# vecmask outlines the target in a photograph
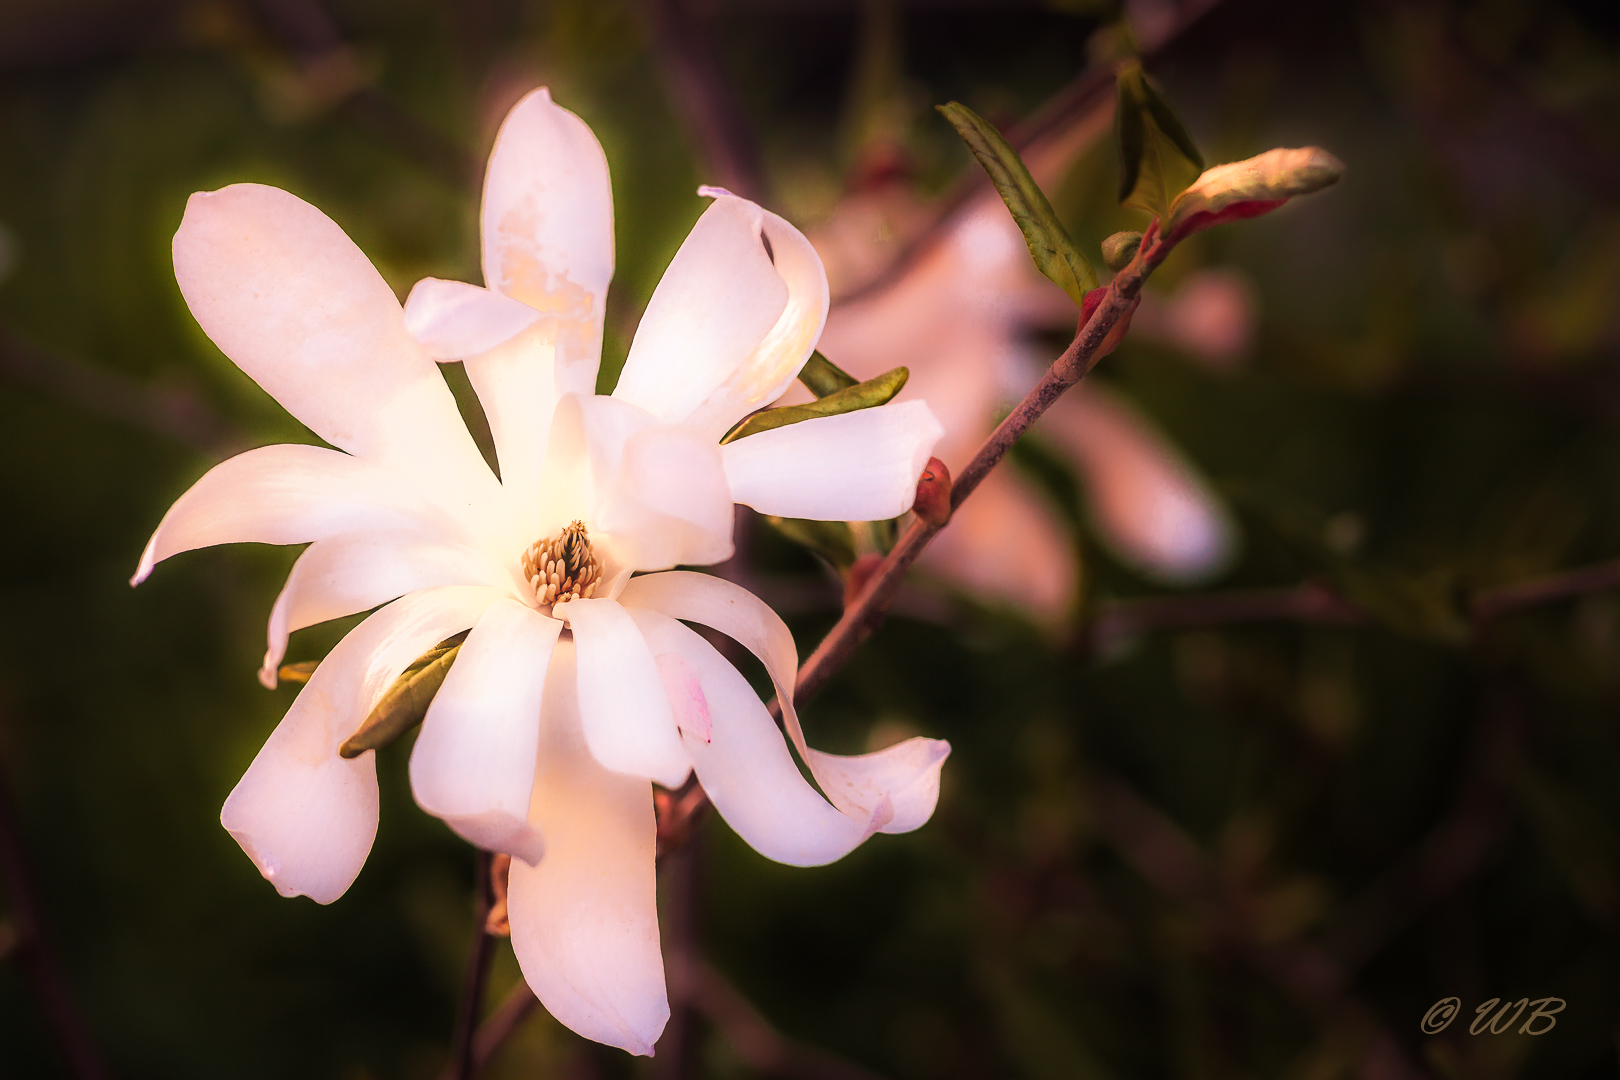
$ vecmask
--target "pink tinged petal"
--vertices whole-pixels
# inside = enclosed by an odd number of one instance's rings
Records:
[[[481,218],[485,285],[542,313],[556,343],[555,393],[593,393],[600,354],[605,294],[613,272],[614,248],[611,190],[606,156],[588,126],[574,114],[553,104],[546,88],[530,92],[513,107],[498,132],[485,177]]]
[[[618,598],[627,609],[648,609],[670,617],[713,627],[740,643],[764,663],[783,707],[783,726],[822,789],[842,813],[885,832],[900,832],[915,828],[930,816],[937,800],[938,775],[950,746],[944,741],[918,737],[874,754],[846,757],[822,753],[808,748],[791,696],[797,673],[797,655],[791,633],[774,611],[747,590],[717,577],[683,570],[633,578]],[[680,652],[690,662],[690,652]]]
[[[918,565],[979,596],[1019,607],[1045,622],[1058,622],[1070,615],[1075,601],[1078,567],[1072,531],[1024,480],[1006,469],[995,469],[954,513],[948,526],[923,553]]]
[[[196,320],[221,350],[300,421],[329,443],[358,455],[413,471],[455,502],[489,496],[495,485],[462,421],[453,398],[432,361],[408,334],[397,298],[366,257],[333,221],[309,204],[282,190],[261,185],[240,184],[192,196],[173,244],[176,279]]]
[[[615,600],[579,599],[556,605],[552,612],[569,623],[577,653],[578,695],[585,740],[596,760],[604,767],[623,774],[653,780],[670,789],[678,788],[690,773],[692,766],[683,746],[654,656],[630,615]]]
[[[528,822],[546,674],[562,623],[509,598],[493,603],[471,631],[427,713],[410,760],[411,786],[418,804],[478,847],[504,852],[535,865],[544,854],[543,836]]]
[[[658,669],[678,727],[684,737],[694,738],[704,743],[712,742],[712,717],[696,671],[676,653],[660,653],[655,657]]]
[[[747,414],[776,400],[792,383],[813,350],[825,324],[830,307],[829,288],[825,270],[815,250],[804,235],[784,219],[768,211],[762,211],[761,229],[769,244],[774,268],[788,289],[787,302],[775,324],[746,359],[685,421],[719,437]],[[700,194],[744,202],[720,188],[701,188]]]
[[[416,590],[451,585],[478,585],[509,591],[517,586],[506,570],[483,551],[411,531],[369,529],[338,534],[315,542],[299,557],[273,607],[269,620],[267,650],[258,678],[268,688],[273,688],[291,631],[373,608]]]
[[[919,476],[944,431],[925,402],[909,401],[833,416],[819,417],[741,438],[720,448],[734,499],[766,514],[825,520],[879,520],[897,516],[910,508]]]
[[[1083,475],[1089,512],[1101,540],[1123,561],[1151,577],[1168,583],[1183,584],[1206,580],[1222,572],[1236,553],[1236,532],[1221,502],[1194,468],[1156,427],[1123,399],[1096,385],[1083,385],[1057,402],[1041,421],[1040,430],[1070,450]]]
[[[453,541],[461,527],[400,474],[346,454],[320,447],[288,444],[264,447],[240,454],[211,469],[171,507],[148,542],[131,583],[144,581],[157,562],[180,552],[222,543],[253,542],[280,544],[305,543],[345,531],[380,528],[424,528]]]
[[[379,807],[373,754],[345,761],[337,752],[397,676],[421,653],[438,641],[471,625],[500,594],[490,589],[454,587],[414,593],[375,613],[341,641],[324,660],[224,803],[220,821],[264,875],[283,896],[307,895],[323,905],[339,898],[358,875],[375,835]]]
[[[648,782],[605,770],[586,746],[576,685],[574,644],[566,637],[557,643],[545,684],[540,740],[529,821],[546,840],[546,855],[536,866],[512,863],[508,905],[513,947],[527,983],[552,1016],[581,1036],[649,1056],[669,1016],[656,909],[655,845],[657,832]]]
[[[481,354],[509,340],[538,321],[542,313],[499,292],[461,282],[431,278],[423,278],[413,287],[404,307],[405,328],[435,361],[461,360]]]
[[[787,310],[791,293],[767,254],[761,236],[766,212],[744,200],[729,197],[716,200],[702,215],[664,273],[641,320],[613,397],[642,407],[669,423],[684,422],[747,362]]]
[[[684,740],[705,793],[730,826],[748,843],[766,857],[791,865],[814,866],[836,861],[870,837],[892,815],[885,804],[878,814],[846,815],[827,802],[801,774],[780,731],[746,680],[699,635],[675,620],[647,609],[634,611],[636,622],[657,652],[679,656],[683,667],[695,675],[712,723],[708,741],[687,732]]]

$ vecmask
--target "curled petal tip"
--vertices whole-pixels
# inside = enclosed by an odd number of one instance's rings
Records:
[[[714,185],[701,185],[697,190],[697,194],[701,197],[719,198],[722,197],[738,197],[727,189]]]

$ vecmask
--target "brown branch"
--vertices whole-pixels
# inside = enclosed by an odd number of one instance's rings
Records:
[[[11,902],[11,949],[24,969],[71,1075],[81,1080],[104,1080],[109,1075],[87,1028],[72,999],[61,965],[43,931],[39,900],[33,884],[5,777],[0,773],[0,874],[4,879]]]
[[[487,930],[490,912],[495,902],[491,852],[480,849],[476,852],[475,886],[477,897],[474,938],[466,970],[453,1033],[449,1076],[455,1080],[469,1080],[476,1075],[477,1065],[474,1043],[485,992],[485,986],[493,954],[494,939]]]
[[[1487,621],[1545,603],[1574,598],[1597,592],[1620,588],[1620,559],[1564,571],[1484,591],[1475,596],[1472,606],[1472,614],[1477,621]]]

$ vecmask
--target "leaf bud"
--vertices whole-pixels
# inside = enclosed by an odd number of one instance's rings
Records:
[[[1101,248],[1105,265],[1114,273],[1122,271],[1135,256],[1141,245],[1143,234],[1137,231],[1121,231],[1111,235],[1102,242]]]

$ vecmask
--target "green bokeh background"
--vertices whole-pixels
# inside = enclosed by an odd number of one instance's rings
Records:
[[[711,817],[699,837],[701,947],[780,1032],[886,1077],[1389,1077],[1361,1061],[1368,1024],[1382,1025],[1411,1066],[1435,1077],[1614,1077],[1620,1025],[1620,597],[1608,592],[1542,606],[1450,642],[1440,625],[1473,591],[1620,556],[1620,18],[1603,2],[1337,3],[1225,0],[1149,64],[1213,162],[1284,145],[1325,145],[1350,165],[1342,185],[1273,217],[1212,232],[1175,255],[1155,289],[1201,266],[1238,266],[1255,282],[1262,313],[1254,359],[1237,375],[1214,376],[1168,348],[1129,341],[1099,372],[1166,428],[1240,508],[1245,554],[1219,590],[1290,586],[1313,574],[1355,591],[1323,536],[1356,524],[1355,580],[1417,600],[1359,627],[1268,623],[1147,634],[1100,652],[956,597],[942,622],[894,616],[805,713],[814,741],[830,750],[863,748],[874,726],[948,738],[954,747],[936,820],[915,835],[879,838],[834,867],[802,871],[765,862]],[[501,105],[542,82],[597,132],[612,166],[618,250],[604,370],[612,377],[646,298],[703,204],[692,192],[712,175],[660,78],[641,5],[517,0],[3,0],[0,25],[0,762],[50,937],[97,1048],[117,1077],[433,1077],[442,1067],[473,920],[472,852],[410,801],[402,745],[381,754],[382,828],[360,881],[331,907],[279,899],[218,825],[218,807],[294,695],[255,682],[269,606],[296,552],[247,546],[185,554],[133,591],[126,580],[162,510],[209,466],[245,446],[311,439],[200,334],[175,288],[168,246],[190,192],[248,180],[283,185],[337,219],[402,295],[422,275],[477,280],[476,184]],[[856,3],[713,0],[686,8],[759,144],[772,206],[806,226],[828,213],[858,161],[876,108],[854,60],[882,12]],[[970,163],[931,104],[957,98],[1002,123],[1029,114],[1105,48],[1098,3],[900,4],[882,116],[926,190],[944,190]],[[491,1065],[490,1076],[755,1076],[724,1034],[700,1022],[689,1061],[644,1063],[591,1047],[538,1014]],[[1189,903],[1136,866],[1106,811],[1121,782],[1191,840],[1221,882],[1220,904]],[[69,1076],[22,965],[0,960],[0,1076]],[[1054,199],[1085,247],[1138,220],[1114,207],[1110,146],[1081,159]],[[1268,964],[1300,946],[1338,958],[1360,1020],[1320,1019]],[[1545,1037],[1467,1035],[1479,1001],[1552,995],[1569,1005]],[[823,572],[809,556],[754,522],[756,572],[811,596]],[[1084,539],[1086,609],[1153,590]],[[1066,463],[1033,446],[1015,460],[1071,509],[1081,504]],[[1457,994],[1465,1015],[1439,1039],[1418,1031],[1430,1003]],[[837,613],[800,604],[791,619],[805,655]],[[318,658],[352,621],[298,634],[292,655]],[[1453,855],[1466,867],[1446,889],[1423,885]],[[1376,923],[1385,927],[1352,964],[1346,942]],[[504,947],[492,978],[496,996],[517,977]]]

